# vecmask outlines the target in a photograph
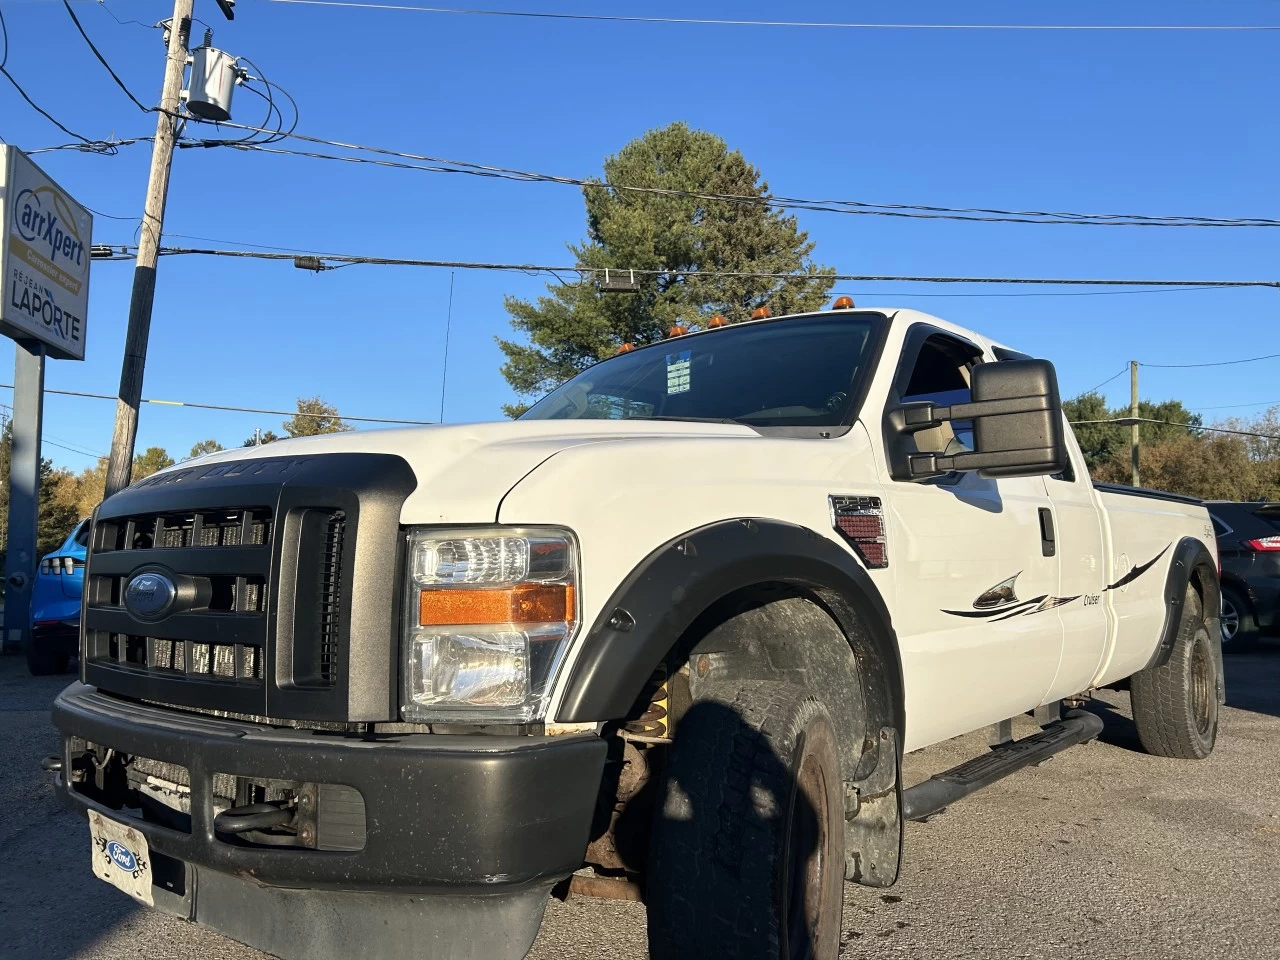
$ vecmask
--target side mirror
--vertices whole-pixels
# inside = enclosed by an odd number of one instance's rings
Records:
[[[927,402],[905,404],[891,412],[887,422],[900,434],[908,435],[953,421],[973,421],[974,450],[948,453],[904,452],[893,466],[895,479],[923,480],[953,471],[977,471],[980,476],[991,478],[1048,475],[1063,471],[1069,463],[1062,418],[1062,409],[1053,364],[1044,360],[1019,360],[980,364],[972,370],[971,401],[946,407]]]

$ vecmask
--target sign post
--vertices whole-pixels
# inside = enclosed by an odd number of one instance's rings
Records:
[[[15,339],[15,369],[7,552],[6,556],[3,647],[6,651],[24,649],[29,639],[32,591],[36,573],[40,455],[45,357],[79,360],[84,359],[92,221],[89,211],[75,201],[20,151],[10,145],[0,145],[0,205],[3,209],[3,228],[0,232],[0,333]]]

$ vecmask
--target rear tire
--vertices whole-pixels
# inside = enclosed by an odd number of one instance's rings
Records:
[[[802,689],[774,681],[748,681],[705,688],[678,726],[652,834],[647,903],[650,955],[655,960],[707,960],[712,957],[733,957],[745,960],[835,960],[839,953],[844,869],[844,823],[843,790],[835,731],[823,703]]]
[[[1211,753],[1215,745],[1219,714],[1217,661],[1212,645],[1221,641],[1211,635],[1204,621],[1202,605],[1198,594],[1188,586],[1178,631],[1168,661],[1162,665],[1148,668],[1132,676],[1130,686],[1133,715],[1141,743],[1148,752],[1157,756],[1187,759],[1203,759]]]
[[[1247,652],[1255,648],[1258,641],[1259,629],[1250,604],[1247,599],[1237,588],[1223,585],[1221,606],[1222,648],[1224,653],[1238,653]]]
[[[67,673],[71,655],[54,651],[39,645],[29,639],[26,651],[26,656],[29,672],[32,676],[42,676]]]

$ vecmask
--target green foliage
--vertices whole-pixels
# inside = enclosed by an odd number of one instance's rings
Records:
[[[309,398],[297,398],[297,415],[283,422],[283,428],[288,437],[301,437],[350,431],[353,428],[340,419],[337,408],[317,396]]]
[[[242,447],[250,447],[270,443],[284,438],[270,430],[266,430],[249,437],[243,442]]]
[[[1075,424],[1074,431],[1091,472],[1112,461],[1122,459],[1127,463],[1130,455],[1131,427],[1112,424],[1080,422],[1110,420],[1130,416],[1130,408],[1126,406],[1108,410],[1102,396],[1095,391],[1064,402],[1063,407],[1069,421]],[[1142,444],[1153,444],[1191,435],[1191,430],[1174,424],[1204,425],[1202,418],[1184,407],[1181,401],[1170,400],[1159,403],[1139,401],[1139,417],[1166,421],[1170,424],[1142,424],[1140,428],[1140,436]]]
[[[192,459],[216,452],[225,450],[221,443],[211,438],[200,441],[193,445],[186,459]]]
[[[163,447],[153,446],[134,456],[131,478],[131,483],[139,480],[174,465],[175,461]]]
[[[584,187],[588,235],[582,243],[568,246],[577,263],[586,267],[665,271],[654,275],[637,275],[639,295],[601,294],[596,276],[552,286],[536,303],[509,296],[504,302],[514,328],[529,341],[497,340],[507,359],[501,372],[519,395],[536,398],[593,363],[613,355],[622,343],[646,344],[663,338],[675,323],[697,329],[717,313],[734,322],[748,319],[755,308],[767,304],[775,315],[817,309],[826,301],[834,271],[809,260],[814,246],[794,218],[768,206],[768,187],[757,170],[716,136],[677,122],[633,140],[604,162],[604,182]],[[760,202],[733,202],[619,190],[603,184],[637,186],[688,193],[723,194],[761,198]],[[703,270],[784,274],[780,279],[697,276]],[[527,405],[506,406],[509,416],[517,416]]]
[[[51,461],[41,458],[39,470],[40,480],[37,527],[37,558],[59,547],[81,517],[74,505],[66,502],[59,495],[64,477],[72,476],[69,471],[54,468]],[[12,458],[12,423],[6,422],[0,437],[0,542],[4,543],[7,550],[10,494],[10,477]]]

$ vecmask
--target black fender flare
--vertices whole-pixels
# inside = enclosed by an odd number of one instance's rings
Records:
[[[1146,669],[1162,666],[1168,662],[1179,630],[1187,588],[1193,576],[1198,572],[1203,594],[1203,609],[1206,623],[1212,637],[1219,641],[1221,636],[1219,622],[1221,591],[1217,565],[1212,555],[1203,542],[1193,537],[1184,537],[1176,545],[1167,575],[1164,594],[1166,617],[1157,647]],[[1218,678],[1218,694],[1220,702],[1225,702],[1221,642],[1214,642],[1213,646]]]
[[[901,734],[905,727],[903,680],[899,649],[888,608],[866,570],[840,544],[805,527],[769,519],[744,518],[721,521],[694,530],[669,541],[648,555],[617,588],[588,632],[568,678],[556,719],[563,724],[624,718],[665,655],[701,614],[721,599],[743,589],[766,584],[792,585],[813,596],[827,609],[850,641],[873,646],[883,673],[867,712],[892,724]]]

